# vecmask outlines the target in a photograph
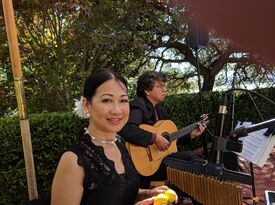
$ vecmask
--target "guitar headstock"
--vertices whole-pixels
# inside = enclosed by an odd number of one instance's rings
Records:
[[[209,124],[209,119],[208,115],[210,114],[206,113],[208,114],[203,114],[200,116],[200,120],[199,123],[203,124],[207,124],[205,125]]]

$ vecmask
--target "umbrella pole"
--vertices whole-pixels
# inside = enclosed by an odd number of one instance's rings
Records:
[[[19,115],[22,140],[24,156],[25,164],[27,179],[29,199],[31,200],[38,197],[36,181],[32,148],[30,131],[29,122],[27,114],[25,94],[24,90],[22,70],[21,66],[19,50],[15,21],[14,12],[13,7],[12,0],[2,0],[2,3],[4,12],[6,28],[8,38],[10,55],[11,62],[14,82]]]

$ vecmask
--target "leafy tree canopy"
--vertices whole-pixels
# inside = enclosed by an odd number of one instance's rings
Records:
[[[171,90],[178,92],[194,89],[199,73],[202,80],[202,91],[211,91],[216,86],[232,81],[232,71],[236,71],[239,75],[238,82],[251,82],[259,86],[264,83],[274,87],[274,66],[266,63],[262,57],[240,49],[227,39],[223,39],[210,29],[208,48],[192,49],[188,42],[189,23],[191,16],[187,7],[173,3],[176,1],[144,0],[120,0],[116,1],[106,0],[71,0],[67,1],[55,0],[17,0],[14,4],[22,64],[24,73],[27,102],[30,112],[55,111],[71,110],[74,98],[79,98],[84,80],[94,69],[111,68],[125,77],[132,79],[147,69],[157,69],[169,73]],[[4,25],[3,12],[1,18],[0,30],[1,36],[0,40],[1,54],[0,74],[1,94],[7,97],[1,101],[1,113],[6,113],[16,108],[9,58],[8,45]]]

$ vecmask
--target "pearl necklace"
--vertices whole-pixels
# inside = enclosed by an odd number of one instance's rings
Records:
[[[117,138],[116,138],[112,140],[100,140],[96,138],[91,134],[87,128],[83,128],[85,129],[85,134],[89,134],[92,140],[102,144],[107,144],[114,145],[117,140]]]

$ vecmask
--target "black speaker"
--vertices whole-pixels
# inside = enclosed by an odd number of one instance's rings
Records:
[[[208,36],[208,29],[207,29],[202,26],[201,26],[199,22],[193,19],[191,19],[188,24],[188,31],[187,42],[190,47],[196,49],[206,47],[208,46],[209,39]]]

